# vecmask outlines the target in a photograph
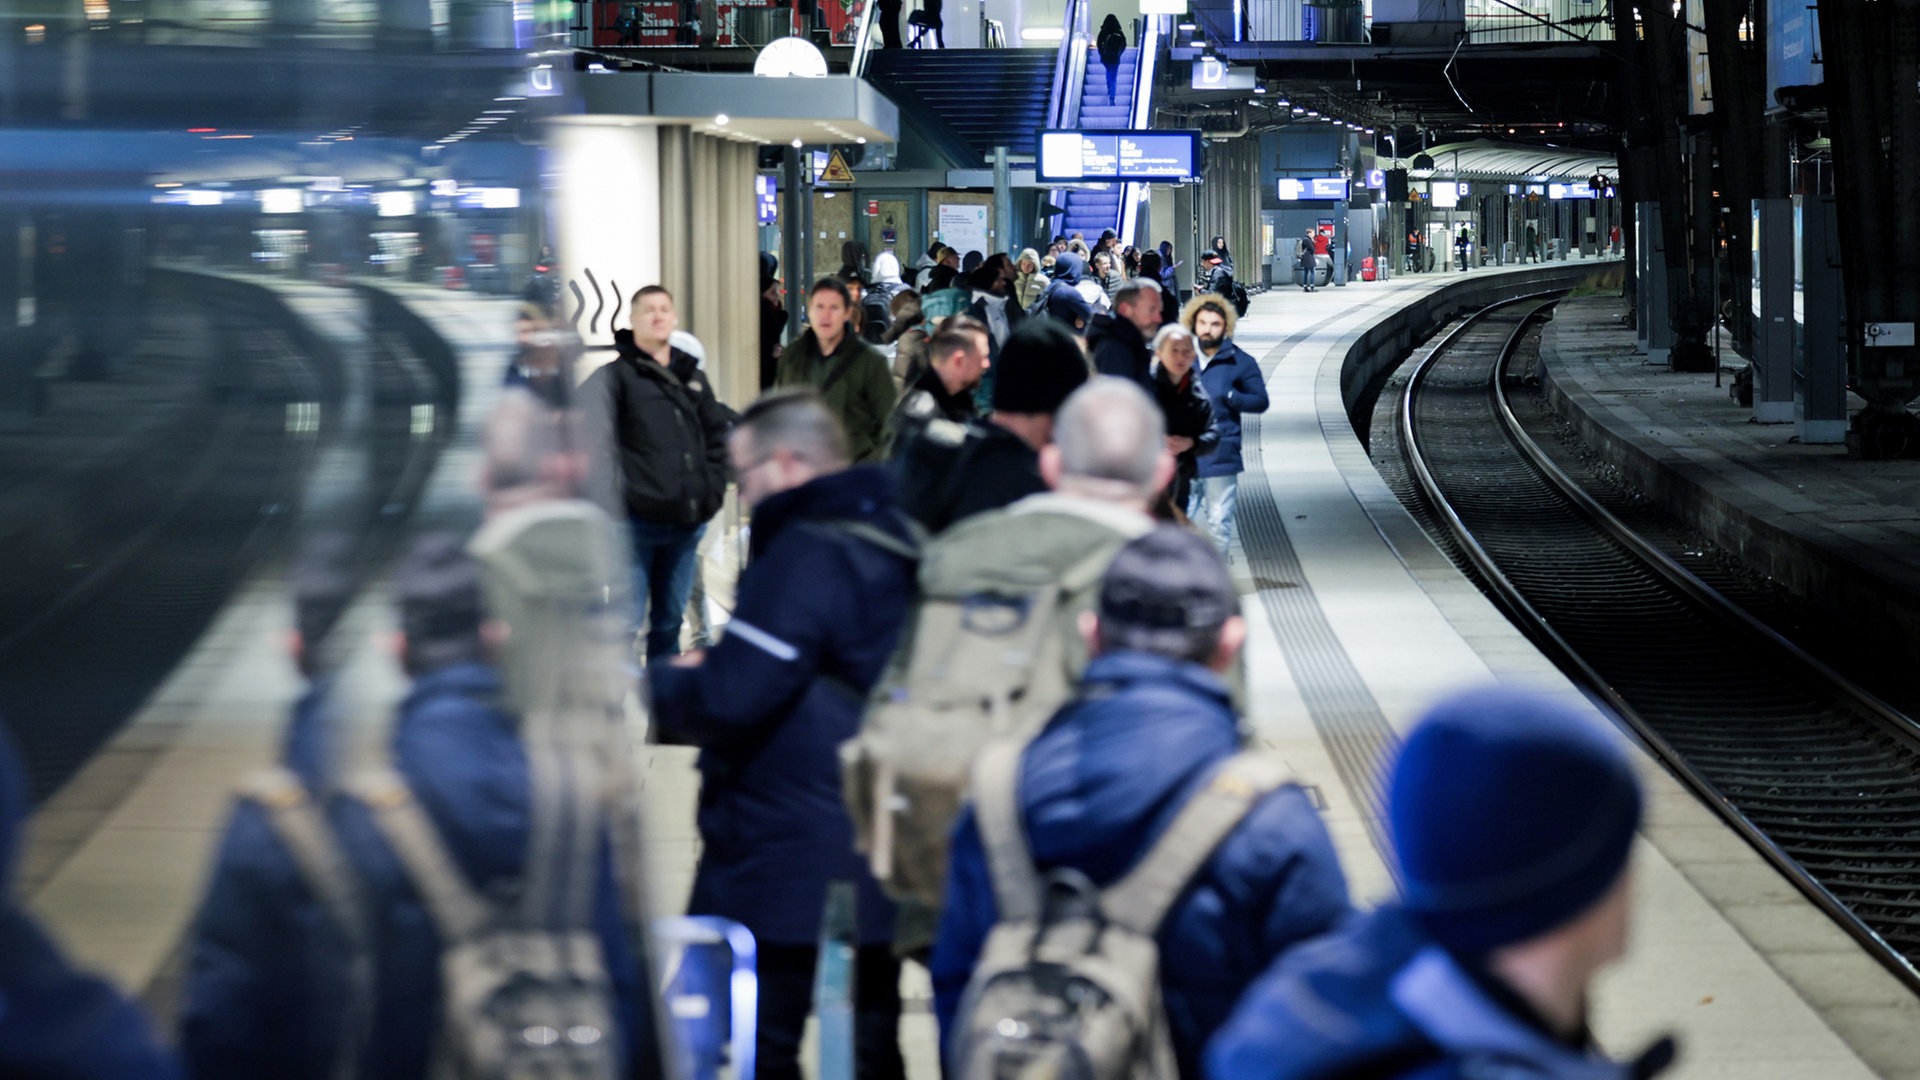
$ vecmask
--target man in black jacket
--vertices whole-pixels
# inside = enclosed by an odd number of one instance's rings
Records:
[[[1096,317],[1087,335],[1094,365],[1098,373],[1129,379],[1151,393],[1153,388],[1149,370],[1151,358],[1148,341],[1162,324],[1161,288],[1154,282],[1144,278],[1136,278],[1128,281],[1113,297],[1113,311],[1110,317]]]
[[[592,374],[581,389],[587,422],[603,430],[595,465],[619,464],[617,484],[627,516],[633,545],[635,626],[644,636],[648,660],[677,654],[682,617],[691,591],[697,547],[707,522],[722,505],[727,481],[726,439],[733,414],[718,402],[693,356],[670,346],[669,337],[678,324],[673,299],[665,288],[652,284],[634,293],[630,318],[632,329],[615,331],[617,358]]]
[[[934,534],[962,519],[1049,490],[1039,471],[1039,450],[1052,441],[1054,415],[1068,396],[1089,379],[1088,367],[1078,342],[1067,328],[1050,319],[1034,319],[1013,333],[996,363],[990,416],[963,424],[928,424],[915,438],[902,443],[892,463],[900,486],[900,506]]]

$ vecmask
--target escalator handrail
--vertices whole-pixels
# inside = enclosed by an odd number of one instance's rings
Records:
[[[871,51],[870,40],[876,0],[863,0],[855,34],[854,46],[849,68],[849,74],[856,79],[863,77]]]
[[[1138,37],[1138,46],[1129,113],[1129,126],[1137,131],[1151,127],[1152,113],[1151,95],[1156,60],[1160,45],[1162,16],[1147,16],[1142,19],[1142,27]],[[1122,186],[1121,217],[1119,228],[1122,244],[1138,244],[1135,234],[1138,221],[1138,204],[1145,186],[1137,183],[1127,183]]]

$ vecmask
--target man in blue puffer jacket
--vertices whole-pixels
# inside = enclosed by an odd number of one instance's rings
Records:
[[[1018,789],[1023,821],[1036,867],[1043,873],[1067,866],[1081,871],[1102,888],[1116,881],[1146,852],[1216,767],[1242,749],[1243,738],[1221,675],[1232,663],[1246,635],[1227,570],[1202,537],[1166,525],[1121,548],[1103,583],[1095,614],[1082,622],[1092,655],[1077,698],[1062,708],[1023,753]],[[1290,783],[1270,794],[1230,833],[1169,912],[1158,933],[1163,997],[1182,1078],[1198,1078],[1201,1048],[1266,964],[1295,943],[1325,932],[1350,911],[1346,885],[1327,832],[1302,789]],[[970,808],[956,825],[944,912],[931,966],[943,1041],[950,1039],[959,1000],[998,914],[980,834]]]
[[[1586,1023],[1588,988],[1595,973],[1624,953],[1631,892],[1627,861],[1643,803],[1620,739],[1591,712],[1504,687],[1460,694],[1438,704],[1407,738],[1389,783],[1388,812],[1403,898],[1287,955],[1258,982],[1207,1051],[1208,1076],[1228,1080],[1645,1080],[1672,1062],[1672,1039],[1661,1039],[1631,1063],[1610,1062],[1593,1047]]]
[[[28,785],[4,726],[0,723],[0,1075],[13,1080],[172,1080],[179,1075],[176,1065],[151,1037],[141,1012],[102,979],[76,971],[13,896],[13,871],[19,851],[20,827],[28,812]]]
[[[1266,382],[1256,360],[1231,340],[1237,319],[1230,303],[1217,293],[1193,296],[1181,313],[1181,323],[1195,335],[1200,351],[1200,378],[1214,409],[1219,443],[1197,460],[1197,474],[1186,509],[1189,519],[1208,528],[1224,557],[1228,555],[1234,531],[1238,476],[1244,469],[1241,416],[1266,412],[1270,403]]]
[[[737,606],[719,645],[649,672],[657,723],[664,737],[701,746],[698,823],[703,843],[688,914],[721,916],[745,924],[758,943],[759,1003],[756,1072],[764,1080],[799,1080],[798,1051],[811,1001],[828,886],[837,880],[855,883],[857,897],[856,1056],[860,1080],[904,1077],[898,1042],[899,966],[891,948],[896,912],[854,848],[853,826],[841,795],[839,745],[857,734],[866,696],[893,651],[914,591],[915,549],[906,515],[897,508],[890,474],[878,467],[849,468],[846,435],[816,393],[801,391],[764,397],[744,413],[728,444],[742,500],[753,510],[749,566],[739,581]]]

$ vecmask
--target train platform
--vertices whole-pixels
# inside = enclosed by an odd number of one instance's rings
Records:
[[[1234,569],[1251,629],[1248,657],[1251,730],[1285,757],[1322,803],[1358,901],[1371,902],[1392,892],[1379,813],[1381,765],[1427,704],[1448,690],[1496,679],[1583,701],[1579,692],[1430,544],[1375,471],[1347,418],[1348,385],[1375,360],[1423,338],[1449,310],[1477,306],[1494,295],[1576,283],[1606,264],[1580,261],[1519,269],[1427,274],[1306,293],[1281,288],[1256,296],[1236,338],[1267,370],[1274,405],[1249,426]],[[1639,904],[1633,954],[1600,988],[1593,1021],[1604,1046],[1625,1055],[1669,1031],[1683,1042],[1676,1078],[1920,1077],[1920,1005],[1649,757],[1642,759],[1651,812],[1635,857]],[[44,806],[35,820],[25,892],[32,906],[79,958],[139,994],[154,990],[176,963],[224,815],[228,785],[269,756],[298,685],[271,645],[290,614],[283,581],[266,571],[244,587],[171,680],[111,747]],[[697,782],[691,750],[654,746],[640,749],[655,913],[674,914],[684,903],[700,841],[692,820]],[[361,744],[372,743],[404,682],[370,632],[346,664],[341,714],[356,718]],[[502,360],[485,342],[510,340],[505,311],[477,313],[443,297],[415,299],[419,309],[471,343],[462,354],[479,387]],[[938,1076],[925,981],[910,964],[904,1043],[913,1077]],[[430,486],[430,505],[457,505],[484,402],[473,400]],[[383,625],[384,601],[376,588],[361,597],[347,618],[367,628]]]
[[[1385,284],[1303,294],[1283,290],[1257,299],[1237,338],[1267,368],[1274,407],[1248,434],[1249,471],[1242,481],[1240,549],[1235,558],[1255,628],[1251,655],[1253,727],[1319,787],[1358,897],[1385,896],[1391,884],[1379,856],[1377,769],[1394,741],[1429,700],[1454,687],[1491,678],[1578,697],[1578,692],[1427,540],[1375,471],[1346,417],[1350,374],[1369,365],[1372,344],[1392,337],[1391,324],[1433,296],[1479,289],[1490,278],[1511,277],[1510,293],[1534,291],[1538,271],[1531,269],[1395,279]],[[1683,1041],[1677,1076],[1916,1076],[1920,1003],[1650,758],[1642,769],[1652,800],[1637,863],[1639,899],[1634,952],[1599,990],[1594,1021],[1603,1045],[1625,1054],[1666,1029]]]
[[[1831,616],[1849,619],[1871,617],[1899,636],[1891,651],[1907,657],[1920,642],[1920,499],[1920,461],[1910,459],[1867,460],[1850,457],[1843,445],[1801,443],[1793,422],[1761,423],[1731,397],[1732,375],[1746,362],[1726,352],[1731,369],[1720,373],[1678,373],[1643,362],[1617,298],[1585,297],[1562,304],[1542,337],[1543,385],[1557,412],[1574,424],[1583,439],[1632,486],[1792,594]],[[1851,397],[1850,411],[1865,407],[1862,399]]]

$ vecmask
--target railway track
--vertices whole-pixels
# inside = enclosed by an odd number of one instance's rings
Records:
[[[1412,371],[1399,404],[1398,435],[1408,480],[1451,548],[1525,632],[1620,714],[1657,754],[1813,900],[1909,986],[1920,989],[1920,726],[1770,629],[1608,514],[1528,438],[1507,397],[1507,362],[1533,322],[1549,313],[1553,300],[1536,295],[1493,306],[1462,323]]]

